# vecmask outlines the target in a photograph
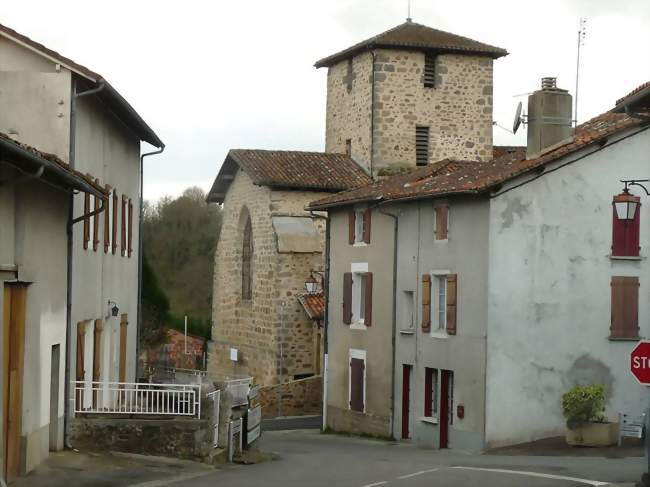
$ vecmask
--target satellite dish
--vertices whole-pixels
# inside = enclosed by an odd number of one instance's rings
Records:
[[[522,103],[520,100],[517,107],[513,124],[513,134],[516,133],[521,124],[522,120]]]

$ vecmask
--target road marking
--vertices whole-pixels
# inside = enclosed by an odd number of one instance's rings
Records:
[[[131,484],[130,487],[159,487],[164,486],[178,482],[208,475],[219,470],[214,470],[198,472],[192,472],[176,476],[175,477],[163,480],[156,480],[135,484]]]
[[[387,484],[389,482],[385,481],[381,481],[379,482],[368,484],[362,487],[374,487]]]
[[[397,480],[401,480],[406,479],[424,474],[434,472],[438,470],[439,470],[439,468],[435,468],[433,469],[425,470],[397,477]]]
[[[472,467],[454,466],[450,468],[480,471],[500,473],[515,474],[527,476],[536,477],[559,480],[564,480],[587,484],[596,487],[610,485],[610,482],[604,482],[572,477],[532,472],[514,470],[498,469],[484,468]]]

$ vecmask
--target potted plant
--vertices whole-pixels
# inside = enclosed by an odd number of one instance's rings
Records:
[[[605,386],[597,384],[582,386],[575,386],[562,396],[562,406],[564,415],[567,420],[566,441],[570,446],[586,446],[595,447],[610,446],[617,443],[617,424],[608,422],[604,414],[605,406]]]

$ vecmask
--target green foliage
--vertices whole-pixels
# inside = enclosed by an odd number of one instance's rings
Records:
[[[198,187],[192,187],[185,190],[179,198],[164,197],[154,204],[145,201],[143,224],[143,246],[162,290],[169,298],[169,312],[168,323],[174,328],[183,330],[183,316],[188,315],[188,333],[210,338],[214,255],[221,225],[221,208],[216,205],[207,205],[205,201],[206,194]]]
[[[605,389],[603,385],[597,384],[585,386],[576,385],[562,396],[562,403],[563,413],[567,420],[569,427],[574,424],[589,422],[600,422],[605,420],[604,412],[605,408]]]
[[[165,327],[169,314],[169,302],[167,297],[160,287],[147,258],[145,253],[142,263],[142,315],[140,337],[143,347],[148,348],[165,342],[167,338],[165,331]]]

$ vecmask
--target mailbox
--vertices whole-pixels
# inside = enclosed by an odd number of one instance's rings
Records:
[[[463,419],[465,414],[465,409],[463,404],[458,404],[457,407],[457,416],[459,419]]]

